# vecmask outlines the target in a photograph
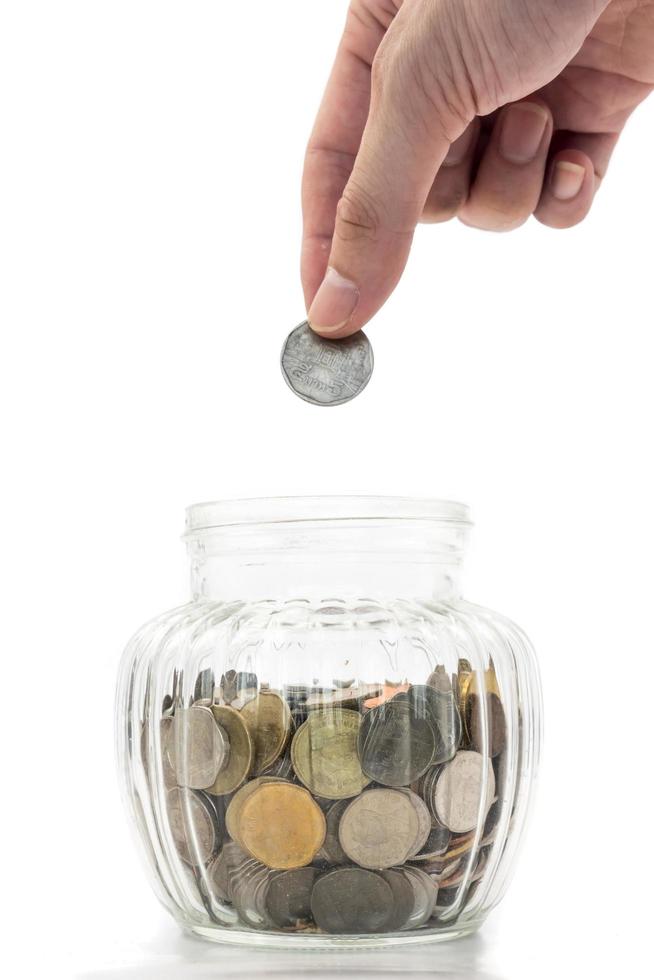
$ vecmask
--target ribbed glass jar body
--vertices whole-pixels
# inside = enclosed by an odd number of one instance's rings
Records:
[[[528,812],[539,752],[541,717],[538,671],[529,642],[513,623],[461,598],[460,571],[469,524],[466,508],[456,504],[388,498],[290,498],[198,506],[189,510],[186,539],[191,561],[192,601],[149,622],[132,638],[123,658],[117,694],[118,757],[125,795],[159,898],[183,926],[210,939],[278,945],[371,945],[451,938],[474,931],[503,896]]]

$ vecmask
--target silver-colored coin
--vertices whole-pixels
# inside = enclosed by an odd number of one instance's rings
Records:
[[[404,927],[406,929],[417,929],[426,923],[432,915],[437,900],[438,886],[429,875],[417,868],[407,866],[400,870],[412,886],[414,893],[414,907]]]
[[[423,848],[429,836],[432,829],[430,812],[423,799],[409,789],[399,790],[407,795],[415,810],[418,818],[418,832],[409,856],[409,858],[419,853]]]
[[[491,761],[473,751],[463,751],[456,754],[454,759],[443,767],[437,779],[434,801],[437,815],[442,824],[455,833],[464,833],[475,828],[479,819],[485,820],[486,814],[495,797],[495,778]],[[485,798],[482,802],[484,771],[486,771],[486,789]]]
[[[373,372],[373,354],[369,340],[361,330],[353,336],[336,341],[331,341],[319,336],[312,330],[306,320],[289,334],[282,349],[281,366],[283,377],[291,389],[302,399],[316,405],[331,406],[342,404],[357,396],[367,384]]]
[[[346,799],[335,802],[329,801],[330,806],[326,814],[326,820],[327,828],[325,840],[317,858],[325,861],[332,866],[336,866],[348,864],[349,860],[342,848],[339,841],[339,827],[342,816],[351,803],[351,799]]]
[[[318,869],[311,867],[304,867],[298,869],[271,874],[265,899],[267,912],[275,926],[279,928],[296,928],[307,925],[311,922],[311,896]]]
[[[400,790],[381,788],[365,791],[350,804],[341,818],[339,828],[339,841],[344,852],[352,861],[362,867],[370,869],[384,869],[403,864],[411,853],[419,834],[419,822],[417,813],[408,795]]]
[[[348,867],[333,870],[319,877],[315,883],[311,898],[311,909],[316,925],[325,932],[332,934],[361,934],[383,932],[393,912],[393,891],[380,875],[360,868]]]
[[[385,932],[395,932],[405,928],[413,912],[415,905],[415,893],[413,885],[405,875],[402,869],[386,869],[379,871],[380,875],[390,887],[393,894],[393,910],[385,925]]]
[[[204,865],[211,859],[219,842],[211,808],[205,798],[185,789],[171,788],[166,795],[166,806],[170,831],[180,858],[187,864],[194,866]]]
[[[179,785],[200,789],[211,787],[228,759],[229,751],[229,743],[226,733],[215,721],[212,711],[206,706],[194,705],[187,709],[178,709],[174,717],[174,755],[176,772]]]

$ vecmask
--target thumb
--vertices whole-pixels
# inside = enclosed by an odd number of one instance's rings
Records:
[[[433,102],[428,100],[416,81],[416,72],[408,71],[394,52],[387,56],[383,44],[373,62],[370,110],[353,170],[337,207],[327,271],[308,311],[309,322],[317,333],[334,338],[344,337],[356,332],[378,311],[396,286],[406,265],[414,232],[435,176],[453,140],[465,129],[466,120],[457,120],[456,131],[446,135]]]

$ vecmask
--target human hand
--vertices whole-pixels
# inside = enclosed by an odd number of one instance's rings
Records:
[[[417,222],[442,222],[457,215],[467,225],[495,231],[517,228],[532,214],[553,228],[569,228],[587,215],[618,137],[632,111],[654,87],[654,0],[352,0],[343,37],[307,150],[303,182],[304,233],[302,255],[302,279],[310,324],[321,334],[336,338],[355,333],[376,313],[394,289],[404,269]]]

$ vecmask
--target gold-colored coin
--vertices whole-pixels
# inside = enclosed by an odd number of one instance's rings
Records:
[[[277,777],[263,777],[259,777],[248,782],[237,791],[231,800],[226,810],[225,817],[225,825],[230,838],[238,843],[242,843],[240,839],[239,830],[240,818],[242,807],[245,802],[256,790],[262,784],[268,782],[285,782]]]
[[[290,734],[292,723],[290,710],[285,700],[274,691],[261,691],[258,696],[247,702],[241,710],[241,715],[247,726],[254,745],[254,772],[259,773],[269,767],[281,754]]]
[[[252,856],[270,868],[288,870],[302,867],[310,864],[322,846],[326,833],[326,821],[323,812],[307,790],[297,785],[285,782],[267,782],[260,785],[245,799],[240,808],[238,827],[240,843]]]
[[[313,712],[297,731],[291,744],[291,757],[294,770],[300,780],[313,794],[328,799],[339,799],[357,796],[370,781],[361,768],[357,747],[361,716],[358,712],[346,709]]]
[[[211,710],[217,723],[228,735],[230,750],[227,764],[219,773],[214,783],[207,791],[214,795],[224,795],[232,792],[240,786],[248,775],[252,767],[254,759],[254,747],[247,725],[239,712],[228,706],[213,705]]]

